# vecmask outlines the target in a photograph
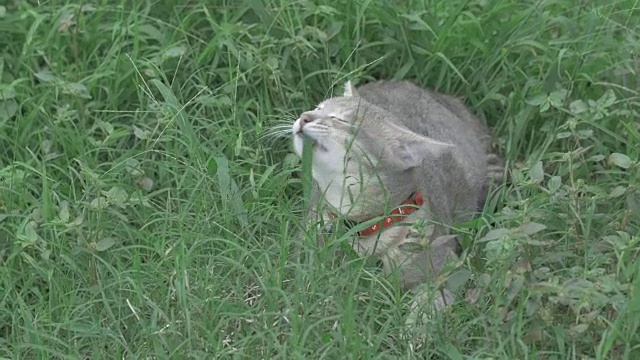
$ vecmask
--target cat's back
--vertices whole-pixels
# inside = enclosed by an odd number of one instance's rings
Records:
[[[394,120],[411,130],[438,140],[453,143],[462,147],[471,152],[486,152],[489,145],[489,136],[485,122],[471,113],[463,102],[453,97],[422,88],[408,81],[378,81],[361,86],[357,90],[359,95],[370,103],[380,107],[394,114]]]

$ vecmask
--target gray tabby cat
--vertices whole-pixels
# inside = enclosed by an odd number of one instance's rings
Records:
[[[326,99],[314,109],[301,114],[292,127],[294,146],[298,155],[302,156],[304,136],[312,141],[312,176],[315,181],[309,219],[311,224],[318,224],[317,202],[324,198],[323,220],[340,217],[357,223],[379,218],[381,223],[375,223],[361,231],[353,244],[354,249],[363,256],[375,255],[381,259],[386,273],[398,271],[405,289],[413,289],[422,284],[427,287],[437,277],[447,259],[457,259],[458,243],[454,236],[449,236],[451,225],[468,220],[483,207],[491,183],[503,181],[503,161],[491,152],[490,137],[486,124],[470,112],[461,101],[449,96],[422,89],[408,82],[380,81],[355,88],[348,82],[343,96]],[[437,310],[452,302],[454,296],[448,289],[439,289],[436,293],[423,290],[414,299],[414,312],[407,322],[415,322],[419,307],[430,304]]]

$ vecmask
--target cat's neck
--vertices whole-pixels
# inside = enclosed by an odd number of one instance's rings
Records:
[[[387,189],[381,185],[390,181],[382,181],[378,177],[365,176],[362,181],[357,177],[337,172],[327,171],[328,169],[324,171],[314,171],[313,175],[321,192],[332,211],[340,214],[348,219],[356,221],[364,221],[374,217],[382,215],[399,205],[413,193],[422,190],[416,188],[410,174],[403,174],[407,177],[401,182],[395,182],[393,188]]]
[[[360,188],[358,179],[339,172],[328,171],[328,169],[314,169],[313,176],[316,181],[320,191],[323,195],[328,204],[338,212],[342,214],[348,213],[351,209],[353,205],[353,200],[358,199],[360,195]]]

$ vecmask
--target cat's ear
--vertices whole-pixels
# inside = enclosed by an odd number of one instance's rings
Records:
[[[453,147],[452,144],[435,140],[415,133],[403,128],[398,127],[398,130],[393,138],[388,143],[389,159],[391,163],[400,170],[407,170],[419,166],[429,159],[435,159],[450,151]]]
[[[344,86],[344,91],[343,96],[347,97],[356,96],[358,95],[355,88],[350,80],[346,82]]]

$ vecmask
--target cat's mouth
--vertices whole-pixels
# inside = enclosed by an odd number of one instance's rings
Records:
[[[327,148],[321,144],[318,140],[308,134],[305,133],[301,130],[296,133],[295,136],[299,136],[302,140],[306,141],[310,141],[312,149],[315,149],[323,151],[327,151]]]

